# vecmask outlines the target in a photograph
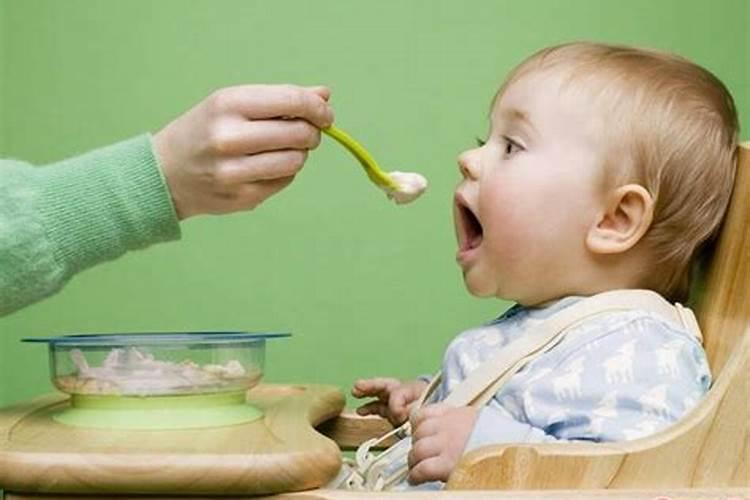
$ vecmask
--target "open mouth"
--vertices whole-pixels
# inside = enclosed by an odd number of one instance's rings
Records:
[[[480,246],[483,239],[483,229],[479,220],[460,195],[456,195],[455,199],[457,227],[459,250],[461,252],[472,250]]]

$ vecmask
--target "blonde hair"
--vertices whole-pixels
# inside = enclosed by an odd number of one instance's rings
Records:
[[[497,100],[510,84],[533,72],[550,70],[563,72],[566,84],[584,82],[584,90],[591,90],[593,102],[607,112],[603,139],[606,150],[603,164],[607,186],[636,182],[648,190],[655,202],[653,222],[641,241],[653,258],[643,274],[644,286],[655,290],[674,302],[688,300],[693,265],[718,232],[730,198],[735,176],[739,125],[734,102],[727,88],[710,72],[682,57],[654,50],[586,42],[576,42],[543,49],[527,59],[514,69],[498,92]]]

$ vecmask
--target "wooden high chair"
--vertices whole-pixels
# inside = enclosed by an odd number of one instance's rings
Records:
[[[694,305],[704,336],[704,343],[714,378],[714,384],[706,398],[678,423],[655,435],[622,443],[508,444],[487,446],[473,451],[463,457],[447,483],[447,490],[569,490],[555,493],[529,492],[533,497],[550,498],[653,498],[660,496],[694,498],[696,494],[728,498],[750,498],[750,313],[750,141],[740,147],[737,176],[731,203],[717,246],[708,270],[703,294]],[[382,419],[343,414],[322,429],[345,449],[351,448],[389,427]],[[376,493],[378,497],[444,496],[448,498],[520,498],[519,493],[446,491],[439,493]],[[303,498],[355,498],[376,494],[315,490]]]

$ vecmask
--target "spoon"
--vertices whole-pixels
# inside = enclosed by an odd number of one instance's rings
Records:
[[[342,130],[334,126],[330,126],[320,130],[346,148],[361,164],[370,180],[376,185],[385,191],[389,198],[393,199],[400,204],[412,201],[422,194],[427,186],[427,181],[421,174],[396,172],[387,173],[382,170],[369,152],[351,136]]]

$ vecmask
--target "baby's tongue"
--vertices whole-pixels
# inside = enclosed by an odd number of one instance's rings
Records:
[[[472,249],[479,247],[481,245],[483,238],[483,233],[479,233],[471,237],[469,244],[469,247]]]

